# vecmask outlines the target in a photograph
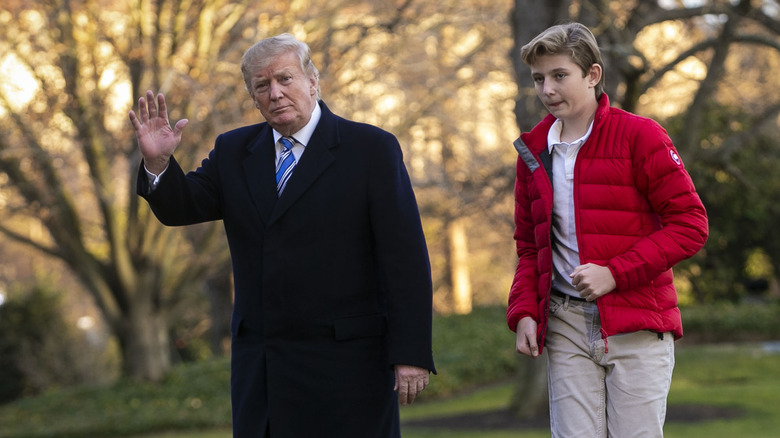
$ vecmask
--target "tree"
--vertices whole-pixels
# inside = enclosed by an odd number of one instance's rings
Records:
[[[232,25],[240,19],[249,19],[246,5],[215,1],[187,3],[173,1],[114,4],[97,0],[78,2],[63,0],[31,5],[11,2],[0,11],[3,22],[2,46],[4,67],[14,73],[0,92],[0,122],[5,133],[0,140],[0,167],[5,204],[0,232],[64,262],[89,292],[110,329],[117,336],[122,353],[124,375],[147,380],[160,380],[170,365],[169,320],[189,291],[213,271],[226,268],[227,256],[218,226],[195,228],[186,236],[161,226],[134,194],[134,179],[140,162],[126,121],[127,97],[140,95],[143,85],[159,84],[164,91],[176,88],[179,98],[171,103],[179,108],[194,105],[212,109],[212,124],[201,124],[202,136],[218,125],[227,105],[209,105],[220,98],[219,93],[233,95],[230,83],[211,87],[213,93],[201,93],[225,65],[235,59],[223,59],[241,35]],[[25,232],[30,223],[38,223],[45,232],[38,235]]]
[[[778,260],[777,245],[766,237],[776,235],[776,227],[766,226],[778,212],[765,202],[776,194],[777,185],[765,175],[740,167],[760,156],[763,163],[777,163],[779,150],[766,141],[768,137],[777,135],[780,100],[776,79],[767,75],[766,64],[777,65],[780,23],[776,1],[707,1],[691,6],[684,2],[594,0],[590,1],[552,1],[516,0],[512,18],[515,43],[512,56],[520,91],[515,108],[518,126],[527,131],[544,113],[532,90],[529,71],[519,57],[519,48],[544,29],[561,21],[579,21],[591,28],[599,41],[606,64],[607,91],[613,105],[658,119],[666,125],[692,176],[705,205],[710,211],[710,239],[703,252],[678,266],[677,275],[699,300],[733,292],[750,255],[759,250],[770,258],[775,267]],[[519,395],[542,374],[541,368],[539,374],[529,373],[520,383]],[[544,401],[537,400],[513,406],[516,411],[534,404],[541,407]],[[761,79],[747,84],[739,79],[747,76]],[[715,295],[704,292],[715,289]],[[756,236],[747,241],[745,235]]]
[[[262,4],[217,0],[141,2],[130,0],[123,2],[58,0],[53,2],[6,2],[0,11],[3,76],[13,78],[0,85],[0,123],[7,134],[0,138],[0,189],[3,195],[1,234],[64,262],[88,291],[122,348],[124,375],[158,381],[170,365],[169,328],[188,296],[205,284],[225,286],[229,260],[218,223],[179,230],[162,227],[133,192],[140,158],[125,116],[133,100],[150,87],[166,92],[172,121],[186,116],[191,121],[176,157],[190,168],[205,154],[217,132],[257,121],[257,114],[246,95],[237,67],[244,49],[259,38],[291,30],[310,43],[321,71],[324,95],[331,106],[347,117],[374,123],[400,135],[428,223],[444,218],[444,236],[468,237],[468,223],[458,222],[460,217],[481,214],[496,222],[513,175],[505,166],[513,127],[505,104],[514,91],[511,80],[501,72],[506,59],[498,54],[509,47],[508,35],[490,24],[508,8],[508,2],[420,2],[408,0],[387,4],[349,0]],[[28,232],[34,223],[42,233]],[[446,274],[439,278],[468,278]],[[490,140],[476,136],[478,130]],[[467,269],[462,261],[457,270]]]
[[[435,308],[443,312],[469,312],[475,294],[496,302],[505,298],[512,267],[505,254],[510,251],[511,187],[514,178],[512,141],[517,134],[511,115],[511,99],[515,92],[506,54],[512,44],[505,17],[512,4],[508,1],[450,0],[435,2],[404,0],[397,2],[359,2],[359,13],[331,16],[326,13],[308,23],[314,53],[323,53],[321,65],[323,93],[332,108],[355,119],[375,124],[396,134],[401,142],[420,206],[432,255],[435,289]],[[506,253],[500,251],[495,241],[506,245]],[[474,263],[486,259],[481,270]],[[490,254],[477,258],[473,253]]]

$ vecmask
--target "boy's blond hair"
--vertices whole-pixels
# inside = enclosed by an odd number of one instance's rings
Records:
[[[580,67],[584,75],[588,74],[593,64],[598,64],[602,70],[601,79],[595,88],[596,98],[599,99],[604,91],[604,85],[605,79],[604,66],[596,38],[587,27],[575,22],[566,24],[556,25],[547,29],[521,48],[520,53],[522,61],[529,66],[535,64],[539,57],[546,55],[568,54],[574,63]]]

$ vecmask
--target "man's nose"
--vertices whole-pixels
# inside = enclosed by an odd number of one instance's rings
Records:
[[[271,100],[277,100],[283,97],[282,86],[274,82],[272,82],[269,87],[269,96]]]

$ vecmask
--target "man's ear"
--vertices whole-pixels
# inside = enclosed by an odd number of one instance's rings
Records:
[[[312,75],[310,79],[310,95],[314,97],[317,93],[318,86],[318,78],[316,75]]]

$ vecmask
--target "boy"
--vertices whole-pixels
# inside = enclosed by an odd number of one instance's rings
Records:
[[[548,359],[551,428],[553,437],[599,437],[662,436],[674,360],[673,340],[682,337],[682,327],[671,267],[702,249],[708,234],[706,212],[690,178],[665,130],[657,122],[609,106],[608,96],[603,92],[603,63],[594,35],[579,22],[550,27],[521,49],[522,60],[530,66],[536,93],[551,114],[514,143],[519,153],[515,191],[515,240],[519,260],[509,297],[506,321],[517,334],[516,351],[535,358],[547,347]]]

